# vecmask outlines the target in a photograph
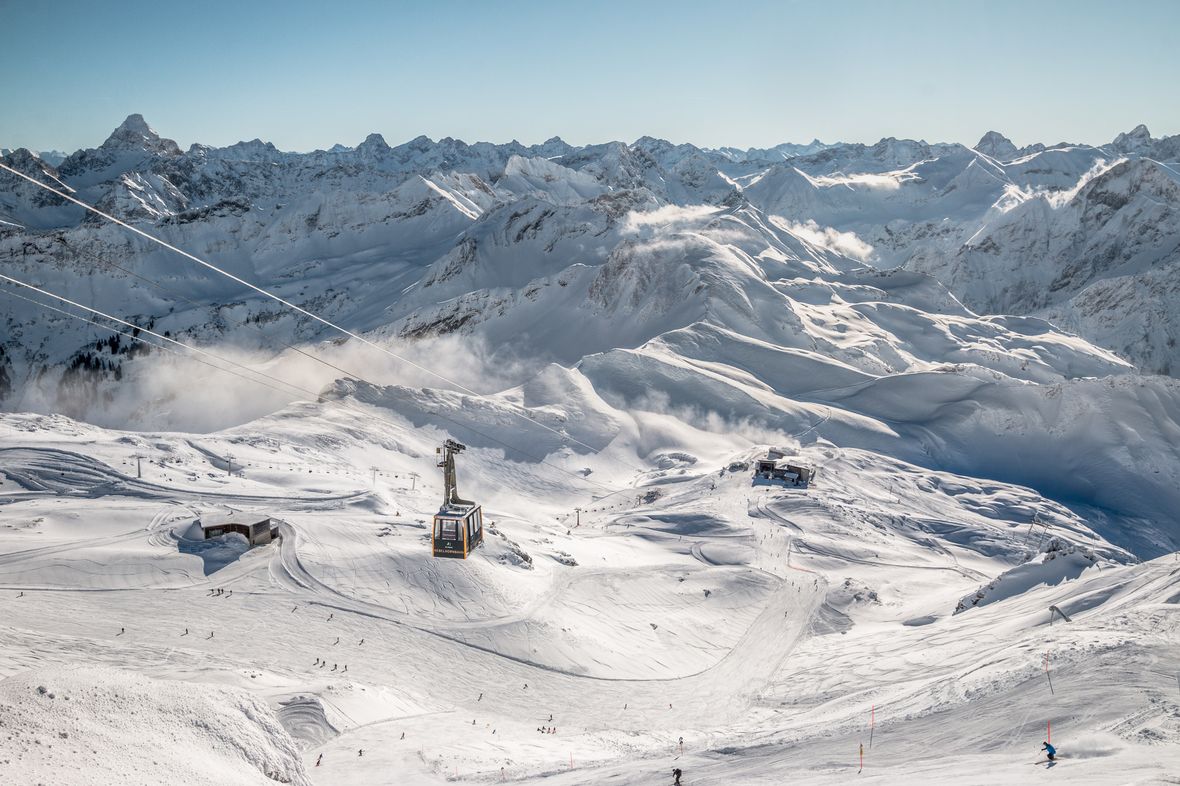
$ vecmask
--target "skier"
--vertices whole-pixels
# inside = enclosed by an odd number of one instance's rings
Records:
[[[358,752],[358,757],[362,757],[363,755],[363,749],[359,749]]]
[[[334,642],[333,646],[338,645],[340,639],[338,636]]]
[[[125,633],[125,628],[123,628],[121,627],[119,636],[120,635],[124,635]]]
[[[323,754],[321,752],[318,757],[315,766],[318,767],[321,765],[322,758]]]
[[[183,635],[187,636],[188,634],[189,636],[189,629],[185,627],[185,631]]]
[[[477,701],[481,701],[482,699],[483,693],[481,692],[477,700]]]
[[[681,780],[682,772],[680,768],[673,768],[672,772],[674,779],[674,786],[681,786]]]
[[[1049,761],[1054,761],[1055,759],[1056,751],[1055,747],[1051,745],[1047,740],[1043,744],[1043,748]]]

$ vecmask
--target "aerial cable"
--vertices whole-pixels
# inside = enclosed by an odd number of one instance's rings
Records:
[[[210,352],[136,325],[25,282],[0,273],[0,279],[35,291],[104,318],[150,335],[185,349],[237,367],[320,401],[320,394]],[[581,482],[613,493],[615,490],[604,484],[591,480],[584,475],[554,464],[545,457],[523,450],[479,429],[438,412],[431,412],[432,416],[469,431],[509,451],[514,451],[546,466],[561,472]],[[87,319],[5,290],[9,294],[35,304],[99,326],[161,349],[169,348]],[[332,403],[371,417],[372,413],[361,408],[350,399],[321,399],[325,404]],[[192,358],[210,366],[250,381],[265,385],[284,392],[262,380]]]
[[[157,350],[161,350],[181,358],[199,363],[220,372],[238,377],[246,381],[260,384],[286,395],[291,395],[288,391],[266,381],[245,375],[179,351],[165,344],[158,344],[143,337],[102,323],[94,319],[62,309],[20,294],[4,287],[0,291],[10,297],[17,298],[37,306],[89,324],[144,344]],[[305,391],[314,397],[318,395],[311,391]],[[284,382],[289,387],[295,387]]]
[[[338,325],[271,292],[222,269],[184,250],[142,230],[67,193],[42,182],[1,162],[0,169],[7,171],[61,198],[65,199],[142,237],[174,252],[206,268],[214,271],[305,316],[336,330],[385,354],[433,376],[474,397],[487,398],[481,394],[432,370],[410,360],[348,329]],[[599,450],[584,442],[518,412],[512,412],[518,417],[553,433],[563,439],[581,445],[597,455]]]
[[[165,286],[154,280],[109,260],[99,258],[85,251],[70,247],[68,242],[64,242],[66,246],[70,248],[73,253],[93,259],[97,264],[113,268],[144,282],[158,290],[175,298],[182,300],[199,309],[208,307],[210,304],[202,304],[186,296],[182,293]],[[347,376],[362,379],[362,376],[340,367],[320,357],[279,339],[274,340],[282,346]],[[247,322],[241,324],[251,326],[270,338],[272,338],[260,324]]]
[[[238,362],[224,358],[195,346],[183,343],[175,339],[82,304],[64,297],[0,273],[0,279],[32,290],[130,328],[141,331],[167,342],[179,346],[192,352],[216,359],[254,374],[267,377],[303,394],[318,395],[285,381],[258,371]]]
[[[181,352],[166,345],[156,343],[134,334],[97,321],[36,300],[5,288],[0,291],[8,296],[20,299],[40,307],[92,325],[142,343],[153,348],[167,352],[183,358],[197,362],[219,371],[239,377],[245,380],[265,385],[285,394],[289,392],[262,380],[248,377],[242,374]]]

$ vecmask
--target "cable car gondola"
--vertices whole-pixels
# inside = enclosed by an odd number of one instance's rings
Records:
[[[442,457],[437,466],[443,469],[444,479],[444,502],[438,513],[434,516],[431,541],[433,556],[465,559],[469,553],[483,542],[482,509],[478,504],[458,497],[456,483],[455,455],[467,447],[449,438],[441,448],[435,449]]]

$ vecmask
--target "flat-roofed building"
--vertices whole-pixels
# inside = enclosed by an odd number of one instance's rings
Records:
[[[272,538],[271,517],[259,514],[255,514],[233,513],[235,514],[214,514],[202,518],[200,523],[205,539],[209,539],[232,533],[243,535],[251,546],[262,545],[270,542]]]

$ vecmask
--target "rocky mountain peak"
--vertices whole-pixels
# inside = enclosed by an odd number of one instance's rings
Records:
[[[44,172],[55,171],[52,166],[46,162],[37,154],[26,148],[18,148],[14,150],[6,150],[2,157],[5,164],[23,173],[31,175],[38,175]]]
[[[362,153],[367,152],[371,153],[384,152],[389,150],[389,146],[383,136],[378,133],[370,133],[361,144],[356,147],[357,151]]]
[[[1018,155],[1019,151],[1011,141],[1001,133],[993,130],[984,134],[974,148],[978,152],[1000,161],[1010,160]]]
[[[1145,124],[1139,124],[1129,132],[1121,133],[1114,139],[1112,144],[1118,151],[1138,151],[1150,146],[1153,141],[1150,133]]]
[[[151,128],[141,114],[131,114],[118,126],[101,146],[101,150],[141,150],[172,155],[180,155],[180,149],[173,140],[162,138]]]

